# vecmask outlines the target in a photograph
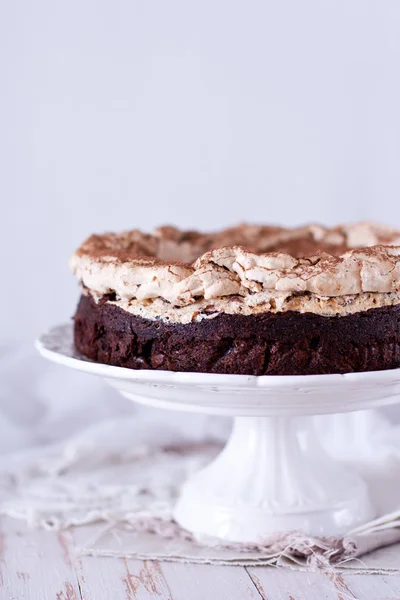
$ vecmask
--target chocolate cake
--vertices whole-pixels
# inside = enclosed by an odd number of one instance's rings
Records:
[[[164,226],[151,235],[135,230],[118,234],[93,235],[87,239],[71,258],[71,266],[82,287],[82,295],[74,318],[75,343],[78,350],[95,361],[136,369],[157,369],[177,371],[264,375],[340,373],[400,368],[400,232],[381,225],[362,223],[331,228],[314,225],[292,229],[263,226],[243,225],[214,234],[181,231]]]

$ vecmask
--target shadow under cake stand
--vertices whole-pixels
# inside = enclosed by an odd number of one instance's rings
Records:
[[[343,413],[378,407],[400,401],[400,369],[340,375],[281,376],[255,376],[191,373],[145,370],[135,370],[92,362],[74,350],[71,324],[54,327],[37,341],[36,346],[44,357],[63,365],[102,377],[130,400],[160,408],[234,417],[233,431],[225,447],[212,463],[194,475],[184,484],[174,512],[176,521],[183,527],[196,534],[206,534],[229,541],[254,542],[276,531],[302,530],[310,534],[339,535],[373,518],[375,514],[366,485],[359,475],[323,450],[315,430],[314,415]]]

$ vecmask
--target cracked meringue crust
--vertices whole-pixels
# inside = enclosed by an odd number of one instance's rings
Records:
[[[271,299],[278,307],[286,299],[296,294],[305,296],[305,304],[318,312],[318,303],[309,303],[307,295],[311,293],[320,299],[369,293],[397,293],[400,289],[400,233],[371,223],[327,229],[314,225],[291,230],[245,225],[212,235],[184,232],[164,227],[151,236],[138,231],[89,237],[70,259],[71,268],[84,287],[97,297],[113,293],[122,306],[134,301],[152,301],[160,298],[174,307],[190,306],[202,299],[207,301],[233,297],[243,298],[248,307],[271,309]],[[293,254],[281,250],[290,244]],[[302,310],[299,300],[296,305]],[[390,243],[399,245],[385,246]]]
[[[370,222],[329,228],[313,225],[290,229],[266,226],[243,225],[212,234],[180,231],[172,227],[161,227],[151,235],[135,230],[118,234],[93,235],[85,241],[70,259],[70,265],[82,288],[82,295],[75,319],[75,342],[78,349],[93,360],[135,368],[155,368],[172,370],[229,373],[268,374],[340,373],[349,371],[386,369],[400,367],[400,231]],[[177,336],[186,341],[183,352],[177,351]],[[332,357],[332,343],[338,351],[336,362]],[[257,356],[253,366],[249,365],[249,356]],[[208,335],[210,343],[204,341],[201,331]],[[292,328],[293,336],[288,335],[286,327]],[[142,331],[153,332],[148,339]],[[367,333],[360,330],[366,327],[373,329]],[[217,361],[213,348],[219,348]],[[250,336],[246,333],[245,322],[249,326]],[[280,353],[287,358],[278,360]]]

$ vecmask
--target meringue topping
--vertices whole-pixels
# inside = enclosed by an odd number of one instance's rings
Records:
[[[400,232],[388,227],[370,222],[326,228],[316,224],[293,229],[245,224],[213,234],[184,231],[171,227],[160,227],[152,235],[135,230],[118,234],[108,233],[89,237],[70,259],[70,266],[80,282],[93,295],[98,297],[112,293],[123,306],[135,305],[139,302],[160,300],[179,308],[197,305],[201,302],[223,300],[224,312],[228,312],[227,303],[238,303],[246,307],[245,311],[275,310],[290,298],[304,297],[304,306],[317,307],[322,303],[309,300],[314,296],[318,299],[353,298],[359,295],[390,294],[390,303],[396,303],[400,290]]]

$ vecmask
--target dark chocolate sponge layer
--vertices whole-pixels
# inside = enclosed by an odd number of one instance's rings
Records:
[[[400,367],[400,305],[378,308],[346,316],[325,317],[309,313],[286,312],[274,314],[268,313],[249,316],[221,314],[213,318],[187,324],[170,324],[160,320],[151,320],[133,315],[109,303],[104,299],[97,304],[91,297],[82,295],[75,316],[75,343],[78,350],[86,356],[98,362],[136,369],[152,369],[176,371],[260,375],[283,375],[341,373],[390,369]]]

